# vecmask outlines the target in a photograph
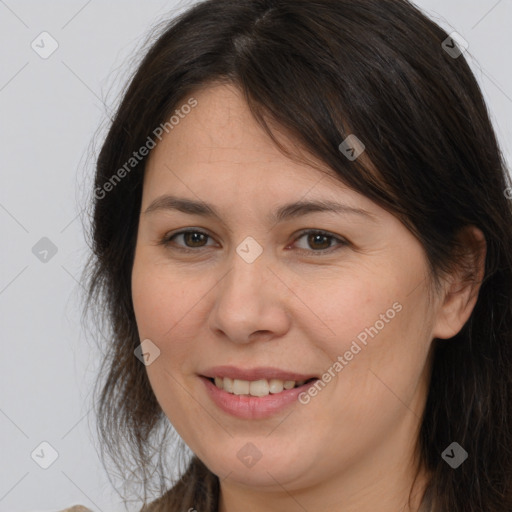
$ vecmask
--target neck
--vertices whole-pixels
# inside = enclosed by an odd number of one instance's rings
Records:
[[[284,510],[315,510],[315,512],[375,512],[422,512],[421,503],[429,478],[426,471],[420,470],[415,481],[416,470],[409,465],[401,470],[395,468],[378,474],[367,474],[365,479],[358,478],[348,470],[343,478],[336,478],[311,487],[291,491],[278,483],[272,490],[255,489],[246,487],[226,479],[220,483],[219,512],[234,512],[240,510],[247,512],[276,512]]]

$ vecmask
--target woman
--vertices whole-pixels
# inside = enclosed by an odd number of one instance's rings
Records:
[[[106,308],[110,345],[98,402],[99,433],[106,453],[131,483],[138,470],[146,511],[324,510],[337,511],[505,512],[512,510],[512,310],[512,222],[507,171],[479,88],[456,41],[406,0],[206,0],[173,20],[149,50],[125,93],[99,155],[94,192],[89,305]],[[163,444],[170,423],[192,453],[176,481],[165,482],[172,471],[163,462],[170,449]],[[160,476],[159,498],[147,504],[152,472]]]

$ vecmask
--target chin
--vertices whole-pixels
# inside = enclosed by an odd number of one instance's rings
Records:
[[[267,488],[274,488],[288,485],[299,480],[302,482],[304,475],[314,471],[314,465],[307,466],[303,456],[300,452],[285,454],[269,447],[262,449],[261,458],[251,460],[251,452],[257,458],[257,453],[250,445],[250,441],[236,443],[237,447],[234,453],[240,452],[240,459],[236,455],[234,461],[232,457],[227,458],[226,454],[232,449],[227,449],[202,459],[206,466],[221,479],[225,479],[243,486]],[[246,448],[240,451],[239,445]]]

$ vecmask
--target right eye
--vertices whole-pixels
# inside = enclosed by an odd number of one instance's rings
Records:
[[[166,235],[160,242],[160,244],[169,249],[176,249],[183,252],[197,252],[197,250],[207,246],[201,244],[211,236],[204,232],[196,229],[189,229],[187,230],[182,230],[178,232]],[[185,247],[171,243],[180,236],[182,237],[185,244]]]

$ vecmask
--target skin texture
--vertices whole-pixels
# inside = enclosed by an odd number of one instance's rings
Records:
[[[146,169],[132,280],[133,299],[140,339],[149,339],[161,350],[159,358],[145,368],[160,406],[185,442],[221,480],[220,512],[298,510],[361,512],[368,511],[393,512],[405,510],[415,471],[417,436],[428,387],[430,349],[433,338],[450,338],[462,328],[475,304],[478,287],[462,286],[455,275],[445,279],[442,290],[430,296],[426,257],[419,242],[396,217],[344,185],[323,165],[324,172],[284,156],[252,117],[239,92],[229,85],[205,88],[194,95],[199,104],[164,137],[151,154]],[[307,405],[296,403],[268,419],[244,420],[225,414],[210,400],[198,375],[211,366],[231,364],[240,367],[270,366],[322,376],[347,351],[358,334],[376,323],[396,302],[402,307],[357,354]],[[300,200],[329,199],[368,211],[375,219],[349,214],[317,212],[275,224],[266,218],[277,205]],[[214,204],[222,220],[168,210],[144,211],[162,193]],[[264,252],[250,264],[236,253],[236,248],[248,235],[257,241]],[[236,454],[248,441],[256,446],[262,457],[253,467],[245,467]],[[166,247],[159,243],[165,236],[190,227],[208,233],[207,239],[180,234]],[[303,229],[327,230],[334,238],[321,239],[300,235]],[[421,491],[427,475],[422,472],[413,493]],[[180,246],[197,252],[188,254],[180,251]],[[349,243],[342,246],[336,237]]]

